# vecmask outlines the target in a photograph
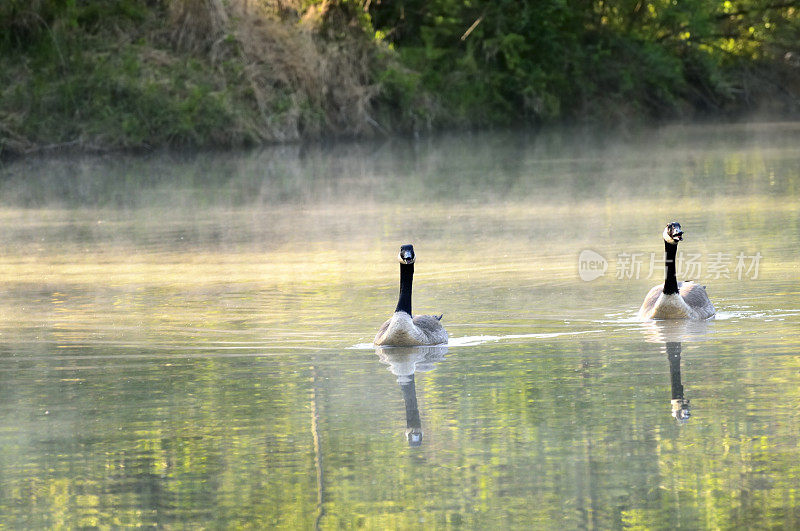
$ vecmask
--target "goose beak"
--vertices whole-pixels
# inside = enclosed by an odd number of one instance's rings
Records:
[[[683,233],[682,231],[678,231],[672,235],[672,238],[676,241],[682,241],[683,237]]]

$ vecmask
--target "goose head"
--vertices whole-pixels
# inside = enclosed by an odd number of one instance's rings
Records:
[[[415,263],[415,255],[413,247],[411,244],[401,246],[398,256],[398,260],[400,264],[409,265]]]
[[[682,240],[683,232],[681,226],[678,222],[671,222],[666,225],[663,233],[663,237],[666,242],[672,244],[676,244]]]

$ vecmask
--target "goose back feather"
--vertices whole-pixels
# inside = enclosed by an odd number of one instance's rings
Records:
[[[399,311],[393,314],[391,318],[384,322],[375,337],[374,344],[378,346],[417,346],[446,344],[448,340],[448,335],[440,321],[440,317],[432,315],[417,315],[412,318],[407,312]]]

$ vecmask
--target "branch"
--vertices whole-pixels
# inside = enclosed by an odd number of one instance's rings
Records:
[[[473,23],[465,32],[461,37],[460,40],[463,41],[469,36],[472,32],[482,21],[484,17],[483,13],[481,16],[476,19]]]

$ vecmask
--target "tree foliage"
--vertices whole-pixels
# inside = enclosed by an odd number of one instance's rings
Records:
[[[411,67],[423,74],[423,86],[440,95],[454,121],[495,123],[501,117],[509,121],[546,121],[556,118],[611,118],[629,115],[674,116],[695,108],[719,112],[736,106],[759,91],[769,94],[781,92],[779,71],[797,70],[795,61],[800,33],[800,1],[751,0],[714,2],[659,0],[564,0],[510,1],[405,0],[398,2],[372,2],[369,7],[375,27]],[[772,75],[759,81],[770,86],[747,87],[743,76],[758,66],[771,69]],[[792,101],[797,106],[796,84]]]
[[[104,149],[158,146],[228,146],[312,138],[327,135],[357,136],[433,128],[533,124],[569,121],[612,123],[765,110],[775,113],[796,112],[800,106],[800,0],[536,0],[396,0],[107,0],[99,3],[74,0],[7,0],[0,3],[0,154],[38,151],[44,146],[74,145]]]

